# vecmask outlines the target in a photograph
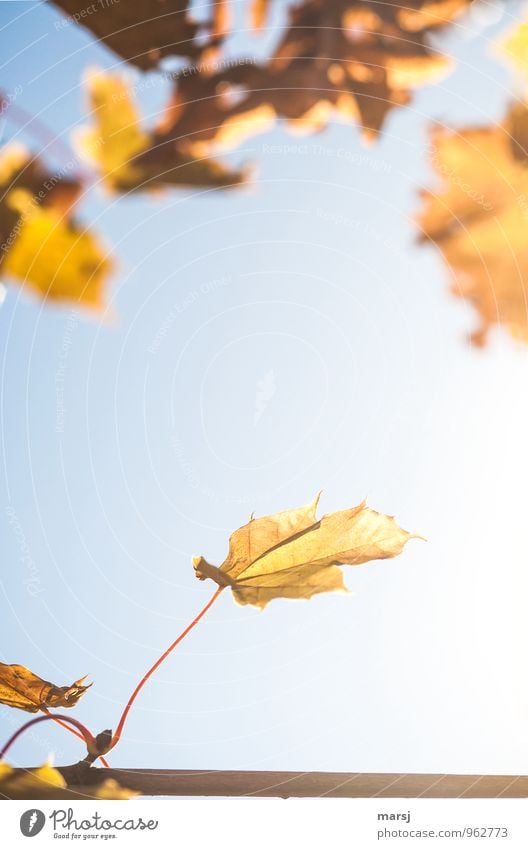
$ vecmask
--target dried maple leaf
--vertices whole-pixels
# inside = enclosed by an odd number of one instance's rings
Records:
[[[467,128],[457,131],[436,127],[432,133],[432,163],[440,179],[438,190],[423,192],[424,204],[418,219],[421,241],[431,240],[438,246],[453,275],[452,294],[470,301],[480,316],[480,325],[470,338],[478,346],[485,345],[489,329],[496,324],[503,325],[514,338],[528,341],[528,108],[519,103],[510,109],[502,123],[485,127]]]
[[[120,800],[132,798],[139,794],[121,787],[114,779],[101,780],[100,784],[87,788],[78,787],[69,788],[63,776],[59,771],[49,764],[33,769],[15,769],[4,762],[0,762],[0,798],[25,800],[40,799],[71,799],[88,798],[106,800]]]
[[[362,0],[362,7],[380,16],[398,22],[401,27],[411,32],[442,27],[456,18],[471,5],[472,0],[408,0],[404,3],[398,3],[393,0]],[[255,28],[261,26],[265,20],[272,0],[252,0],[251,7],[251,19]]]
[[[34,713],[44,709],[62,707],[73,708],[91,685],[84,685],[86,676],[76,681],[70,687],[58,687],[36,675],[24,666],[15,664],[9,665],[0,663],[0,703]]]
[[[292,10],[291,22],[268,67],[270,81],[279,91],[271,99],[279,115],[296,122],[296,128],[315,130],[322,128],[334,117],[357,120],[367,136],[379,131],[386,114],[392,107],[409,103],[412,88],[440,79],[450,70],[450,61],[430,48],[426,39],[429,25],[415,26],[409,30],[403,17],[401,3],[342,0],[329,4],[322,0],[310,0]],[[292,86],[299,90],[297,97],[288,96]],[[468,6],[467,2],[458,3],[459,11]],[[417,3],[418,8],[426,4]]]
[[[273,598],[307,599],[318,593],[345,590],[340,564],[359,565],[371,560],[391,558],[399,554],[408,540],[415,536],[401,529],[392,517],[378,513],[362,503],[354,508],[325,515],[318,521],[316,515],[319,496],[308,506],[254,519],[234,532],[230,538],[228,556],[219,568],[209,564],[202,556],[193,559],[196,576],[201,580],[210,578],[222,587],[230,587],[238,604],[253,604],[263,609]]]
[[[140,118],[132,97],[132,93],[125,77],[92,70],[87,74],[87,84],[94,127],[77,132],[76,143],[82,154],[90,160],[100,171],[107,186],[114,191],[149,190],[170,186],[230,187],[242,183],[247,175],[244,171],[233,170],[214,159],[194,156],[185,138],[166,140],[157,136],[156,132],[148,132],[142,128]]]
[[[416,0],[407,4],[369,0],[307,0],[291,9],[289,24],[272,56],[263,63],[235,62],[217,72],[208,67],[191,75],[178,77],[171,104],[159,129],[160,141],[186,137],[191,150],[197,155],[232,146],[248,136],[268,129],[277,118],[285,119],[294,132],[313,132],[323,129],[334,118],[357,122],[368,139],[378,133],[389,109],[409,103],[413,88],[438,80],[450,70],[451,62],[431,48],[428,38],[430,33],[448,24],[470,6],[471,0],[445,0],[439,3]],[[260,25],[267,4],[258,2],[253,5],[255,24]]]
[[[44,166],[39,158],[31,156],[30,152],[22,145],[11,143],[0,149],[0,242],[2,246],[2,254],[7,252],[17,233],[17,226],[21,214],[8,203],[8,197],[13,190],[20,189],[27,191],[34,199],[34,203],[44,208],[51,208],[66,214],[76,202],[82,189],[80,181],[74,178],[53,174]]]
[[[81,190],[81,184],[78,180],[47,171],[39,160],[31,157],[28,151],[15,145],[9,145],[0,151],[0,272],[51,300],[68,301],[87,307],[101,307],[104,287],[112,265],[91,233],[78,225],[73,216],[73,209]]]
[[[69,23],[74,22],[90,30],[100,42],[121,57],[143,70],[154,69],[162,58],[169,56],[197,57],[203,50],[205,45],[196,39],[201,28],[189,15],[189,0],[135,0],[127,2],[108,1],[105,5],[100,4],[92,15],[84,0],[52,0],[53,4],[69,16]]]

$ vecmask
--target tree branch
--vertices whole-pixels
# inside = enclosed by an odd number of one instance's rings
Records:
[[[389,774],[375,773],[244,771],[212,771],[152,769],[101,769],[81,764],[58,768],[72,790],[82,787],[83,791],[105,779],[113,778],[122,786],[149,796],[198,796],[237,797],[247,796],[293,798],[307,797],[368,798],[374,797],[385,798],[522,798],[528,797],[528,776],[498,775]]]

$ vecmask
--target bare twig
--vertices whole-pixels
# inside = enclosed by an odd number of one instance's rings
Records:
[[[223,591],[224,587],[218,587],[213,595],[202,609],[184,630],[171,644],[162,654],[143,676],[130,697],[124,709],[111,742],[109,749],[117,745],[120,739],[129,713],[138,695],[153,674],[164,661],[181,642],[196,626],[211,607]]]

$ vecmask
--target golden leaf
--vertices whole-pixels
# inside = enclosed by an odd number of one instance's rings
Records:
[[[262,608],[274,598],[307,599],[318,593],[334,591],[345,591],[340,565],[359,565],[371,560],[390,558],[400,554],[406,542],[415,535],[402,530],[392,517],[376,512],[362,503],[354,508],[325,515],[318,521],[316,517],[318,496],[310,505],[294,510],[289,510],[250,521],[231,535],[228,556],[219,568],[210,564],[202,557],[193,558],[196,575],[200,580],[211,578],[220,586],[231,588],[236,601],[241,604],[251,604]]]
[[[92,129],[82,129],[76,133],[75,142],[81,154],[99,170],[106,186],[113,191],[141,191],[176,185],[182,186],[227,187],[238,185],[246,179],[246,172],[230,169],[217,160],[193,150],[192,143],[183,137],[168,141],[154,132],[148,132],[141,127],[141,121],[126,76],[106,73],[92,68],[86,78],[93,124]]]
[[[86,676],[76,681],[70,687],[57,687],[48,681],[42,679],[23,666],[15,664],[9,665],[0,663],[0,703],[34,713],[45,708],[74,707],[85,692],[91,685],[84,685]]]
[[[502,325],[514,338],[528,341],[527,277],[528,272],[528,109],[522,104],[517,104],[510,109],[502,124],[453,131],[438,127],[432,132],[432,163],[440,179],[438,190],[423,192],[424,204],[418,219],[421,241],[431,240],[439,247],[453,275],[452,293],[471,302],[480,317],[480,325],[470,338],[478,346],[485,345],[489,329],[496,324]]]
[[[114,779],[105,779],[98,785],[93,790],[89,789],[86,791],[94,798],[105,800],[123,800],[139,796],[139,793],[123,787]]]
[[[90,232],[79,227],[72,217],[73,209],[81,190],[80,181],[59,173],[49,174],[37,158],[32,158],[28,151],[15,145],[7,145],[0,153],[0,235],[1,241],[0,264],[1,272],[51,300],[71,301],[86,307],[100,307],[103,302],[103,289],[112,264]]]
[[[148,134],[141,129],[139,117],[126,77],[122,75],[110,75],[96,69],[91,69],[86,73],[85,82],[89,95],[90,107],[95,123],[94,128],[85,128],[78,132],[76,139],[80,152],[101,171],[107,183],[112,187],[127,186],[141,181],[142,177],[141,173],[133,163],[133,158],[140,152],[145,150],[149,144]]]
[[[497,45],[498,53],[508,60],[523,77],[528,77],[528,22],[523,22],[515,25]]]
[[[57,214],[55,210],[29,205],[32,198],[22,190],[16,190],[8,200],[14,208],[22,210],[22,220],[18,234],[2,265],[3,272],[35,290],[42,296],[53,300],[70,301],[83,306],[97,309],[103,305],[104,284],[113,265],[89,231],[81,229],[63,216]]]
[[[49,764],[44,765],[35,769],[21,770],[15,769],[4,762],[0,762],[0,797],[10,799],[38,799],[57,798],[56,794],[66,789],[66,782],[60,773]]]
[[[122,787],[113,779],[102,779],[100,784],[88,787],[73,787],[69,788],[62,774],[49,763],[34,769],[28,769],[14,768],[4,762],[0,762],[0,798],[25,800],[40,799],[77,799],[88,798],[106,800],[122,800],[134,797],[139,794]]]
[[[21,212],[12,202],[14,190],[23,190],[32,200],[32,205],[53,209],[58,213],[68,215],[78,198],[82,188],[79,180],[59,173],[50,173],[38,158],[32,156],[27,148],[16,143],[11,143],[0,149],[0,234],[1,250],[0,261],[10,249],[15,240],[21,225]]]

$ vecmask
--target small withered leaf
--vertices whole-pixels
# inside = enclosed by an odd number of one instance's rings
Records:
[[[61,707],[70,708],[75,706],[91,684],[85,684],[86,676],[77,680],[70,686],[58,687],[36,675],[24,666],[16,664],[11,665],[0,663],[0,703],[34,713],[40,710]]]

